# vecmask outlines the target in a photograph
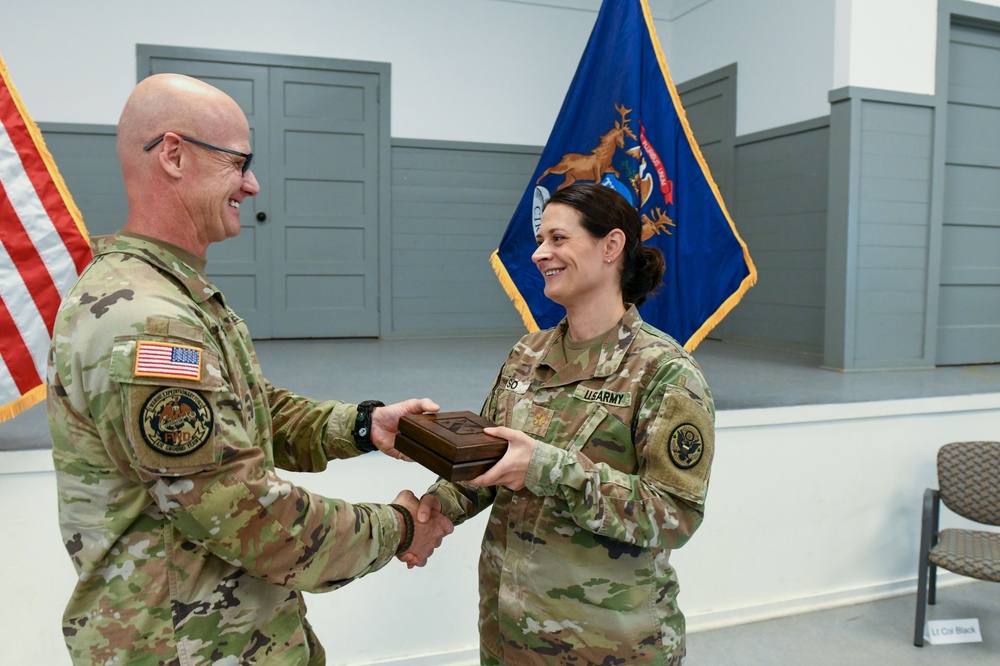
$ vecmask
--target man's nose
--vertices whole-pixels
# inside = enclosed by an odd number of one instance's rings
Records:
[[[250,196],[254,196],[260,192],[260,186],[254,174],[252,168],[244,174],[243,186],[242,189]]]

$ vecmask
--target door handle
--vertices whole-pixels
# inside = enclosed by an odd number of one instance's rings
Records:
[[[267,215],[265,212],[261,211],[256,214],[256,217],[257,221],[262,222],[266,221],[267,217]]]

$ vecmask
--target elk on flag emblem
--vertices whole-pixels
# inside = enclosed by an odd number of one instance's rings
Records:
[[[37,127],[27,113],[10,80],[5,64],[0,58],[0,422],[12,417],[43,399],[47,350],[56,313],[63,295],[72,285],[92,256],[80,213],[74,204]]]
[[[738,233],[690,129],[659,44],[647,0],[604,0],[580,63],[535,172],[490,263],[530,331],[555,326],[565,314],[564,308],[544,297],[544,280],[531,260],[543,205],[552,193],[576,181],[598,182],[621,193],[638,209],[642,222],[642,241],[660,248],[666,260],[666,273],[658,290],[639,308],[644,320],[675,338],[691,352],[755,284],[757,274],[748,250]]]

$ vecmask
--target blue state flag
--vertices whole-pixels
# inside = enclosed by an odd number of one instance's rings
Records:
[[[545,298],[543,278],[531,260],[542,207],[550,194],[576,181],[599,182],[622,193],[640,212],[643,242],[658,247],[666,258],[666,272],[659,290],[639,308],[644,320],[678,340],[690,351],[721,321],[756,281],[757,274],[748,250],[738,233],[690,129],[658,41],[647,0],[604,0],[592,33],[542,156],[490,264],[530,330],[555,326],[565,314],[563,307]]]

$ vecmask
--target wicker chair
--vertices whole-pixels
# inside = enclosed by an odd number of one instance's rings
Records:
[[[953,529],[938,530],[940,501],[954,513],[981,524],[1000,526],[1000,442],[952,442],[940,448],[937,457],[938,490],[927,488],[924,495],[914,638],[914,646],[923,647],[926,604],[936,604],[936,568],[941,567],[958,574],[982,580],[1000,582],[1000,532],[979,530]]]

